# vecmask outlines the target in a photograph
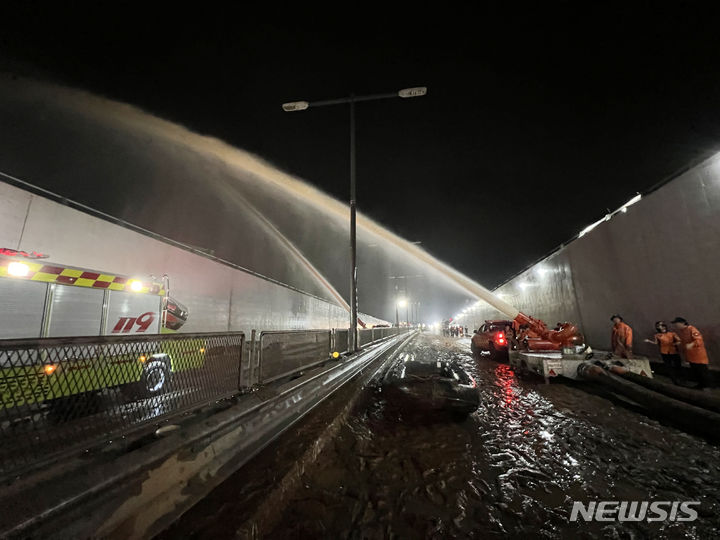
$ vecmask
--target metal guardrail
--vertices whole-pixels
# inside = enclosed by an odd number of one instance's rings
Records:
[[[283,378],[328,361],[331,357],[332,334],[331,330],[301,331],[265,331],[260,333],[259,342],[259,384],[265,384]]]
[[[122,433],[206,403],[238,393],[244,341],[244,333],[199,333],[166,335],[60,338],[0,341],[0,477],[31,465],[48,461],[58,454],[115,438]]]
[[[342,353],[347,352],[349,348],[349,330],[345,329],[335,329],[333,332],[333,350]]]
[[[359,344],[361,347],[378,341],[382,339],[402,333],[407,332],[408,328],[388,327],[378,327],[370,329],[360,329],[358,333],[359,335]],[[334,338],[333,345],[333,350],[342,353],[348,351],[348,337],[349,331],[342,329],[335,329],[333,333]]]
[[[185,511],[201,496],[258,453],[283,430],[291,426],[336,390],[352,379],[360,388],[377,376],[377,361],[390,362],[394,356],[388,354],[403,340],[382,341],[360,353],[315,369],[305,377],[276,388],[271,387],[233,400],[234,406],[212,411],[212,418],[201,417],[183,424],[183,430],[162,441],[155,441],[150,433],[140,440],[132,433],[122,445],[107,445],[100,453],[82,457],[76,452],[57,462],[56,467],[40,469],[17,482],[5,484],[0,497],[0,538],[102,538],[120,536],[153,537],[170,521]],[[144,442],[149,442],[139,451],[131,451]],[[188,497],[188,485],[193,486],[193,497]]]
[[[358,337],[360,348],[373,342],[373,329],[362,329],[358,331]]]
[[[146,425],[159,423],[187,411],[248,390],[258,384],[265,384],[293,376],[331,360],[333,352],[347,352],[348,329],[253,332],[248,342],[243,333],[208,333],[131,336],[53,338],[0,340],[0,480],[74,452],[117,438]],[[364,346],[409,330],[404,328],[376,328],[360,330],[360,345]]]

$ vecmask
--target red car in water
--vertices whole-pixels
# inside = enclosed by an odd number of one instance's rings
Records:
[[[479,329],[475,330],[471,340],[471,350],[474,356],[479,357],[487,357],[496,360],[507,360],[509,348],[514,336],[513,321],[507,320],[493,320],[491,321],[486,321]]]

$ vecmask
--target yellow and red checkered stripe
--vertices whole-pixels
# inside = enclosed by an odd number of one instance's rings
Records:
[[[19,260],[0,257],[0,277],[4,277],[57,284],[140,293],[164,295],[165,291],[160,283],[145,282],[125,277],[50,264],[34,262],[30,260]],[[18,262],[28,266],[28,273],[24,276],[16,276],[9,274],[8,267],[11,262]],[[131,289],[132,281],[140,281],[142,287],[138,290]]]

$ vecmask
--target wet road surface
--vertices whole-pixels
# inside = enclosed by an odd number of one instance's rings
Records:
[[[720,534],[720,447],[651,419],[617,402],[587,392],[580,385],[543,383],[535,380],[519,380],[506,364],[471,358],[468,340],[426,335],[417,337],[401,358],[426,361],[458,360],[477,381],[481,407],[463,422],[444,415],[413,414],[410,406],[400,407],[385,400],[381,386],[367,388],[355,406],[331,434],[314,442],[345,397],[340,394],[291,433],[223,484],[161,536],[205,538],[232,537],[303,538],[484,538],[488,537],[571,538],[718,538]],[[573,502],[605,501],[700,501],[698,520],[691,522],[569,522]],[[264,514],[256,511],[258,505],[266,507]],[[286,473],[294,465],[293,475]]]

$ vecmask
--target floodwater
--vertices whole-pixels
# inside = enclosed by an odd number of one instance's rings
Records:
[[[474,361],[469,352],[469,341],[422,334],[404,352],[410,360],[456,359],[477,379],[481,408],[463,421],[440,415],[411,414],[412,406],[400,407],[385,402],[381,386],[371,386],[334,431],[311,442],[328,423],[319,411],[293,432],[291,445],[287,437],[226,482],[162,535],[168,538],[181,533],[186,537],[349,538],[484,538],[488,537],[565,538],[716,538],[720,536],[720,447],[651,419],[618,402],[588,392],[579,385],[542,383],[534,380],[519,380],[507,365],[487,360]],[[660,522],[570,521],[573,501],[699,501],[697,520],[690,522],[668,521]],[[301,445],[314,447],[315,451],[300,453]]]

